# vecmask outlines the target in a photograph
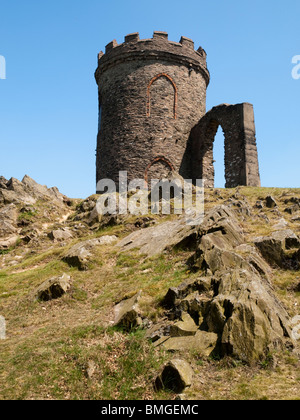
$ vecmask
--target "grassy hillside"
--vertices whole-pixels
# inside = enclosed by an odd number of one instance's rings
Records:
[[[191,272],[186,263],[191,253],[187,250],[173,250],[148,259],[136,250],[124,253],[112,244],[94,248],[87,271],[81,271],[63,262],[63,257],[74,244],[84,240],[109,235],[124,237],[144,223],[141,217],[130,217],[116,225],[104,226],[99,222],[89,226],[84,218],[77,217],[82,209],[83,202],[75,202],[70,209],[67,219],[45,223],[38,205],[35,212],[29,211],[21,216],[29,222],[28,229],[38,228],[41,233],[36,241],[26,243],[21,240],[11,249],[0,251],[0,314],[5,317],[7,325],[7,339],[0,341],[0,399],[174,399],[176,395],[168,391],[154,392],[153,383],[163,364],[174,355],[156,347],[144,338],[145,331],[140,329],[127,333],[113,326],[114,316],[113,309],[115,304],[143,290],[143,311],[151,322],[155,322],[163,317],[164,311],[160,303],[170,287],[177,286],[187,279],[200,274]],[[194,386],[186,392],[186,398],[199,399],[300,399],[300,363],[296,353],[279,351],[267,355],[265,360],[254,366],[249,366],[230,358],[218,360],[206,358],[194,351],[183,355],[193,366],[196,378]],[[207,190],[205,196],[206,211],[217,204],[228,203],[235,196],[234,207],[248,243],[252,244],[255,237],[270,234],[281,219],[285,218],[286,226],[300,236],[300,218],[295,217],[298,213],[285,211],[290,206],[285,201],[291,197],[300,197],[300,190],[251,188],[240,188],[231,190]],[[300,271],[276,269],[272,272],[272,283],[277,296],[284,304],[290,316],[300,315]],[[72,290],[60,299],[47,302],[38,302],[33,299],[35,289],[46,280],[63,273],[70,275],[72,279]],[[56,243],[46,235],[54,228],[68,227],[76,233],[71,240]],[[271,194],[279,205],[274,209],[257,207],[257,201],[263,200]],[[241,195],[248,202],[250,214],[243,208],[236,207],[236,202]],[[155,217],[155,223],[162,223],[167,218]]]

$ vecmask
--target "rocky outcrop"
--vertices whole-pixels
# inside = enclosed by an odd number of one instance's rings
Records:
[[[219,273],[218,277],[211,277],[210,282],[198,279],[193,283],[184,283],[178,288],[169,289],[163,303],[173,315],[178,316],[179,322],[175,323],[183,326],[184,334],[170,326],[169,331],[166,327],[162,332],[164,335],[154,342],[157,346],[161,345],[170,351],[195,349],[204,356],[217,353],[222,356],[229,355],[249,363],[261,359],[269,351],[277,347],[293,346],[293,338],[290,327],[289,315],[275,296],[271,286],[265,279],[263,280],[249,265],[248,269],[231,269]],[[197,329],[182,321],[186,318],[187,312],[196,325]]]
[[[61,205],[65,202],[70,201],[64,195],[60,193],[56,187],[48,188],[39,184],[31,178],[29,176],[25,175],[22,181],[17,180],[16,178],[12,178],[8,181],[2,177],[2,181],[0,185],[0,203],[7,204],[13,203],[16,204],[22,204],[31,205],[35,204],[37,200],[51,200],[57,205]]]
[[[221,354],[228,354],[238,358],[246,362],[250,362],[258,360],[264,357],[267,352],[279,347],[283,348],[292,345],[292,338],[289,326],[289,316],[283,307],[276,298],[270,285],[250,270],[232,270],[216,280],[214,287],[216,291],[216,295],[210,302],[204,315],[204,320],[207,324],[208,330],[216,332],[220,336]]]
[[[14,247],[19,241],[23,240],[27,243],[37,236],[32,234],[39,231],[34,224],[35,221],[40,220],[41,225],[47,221],[52,222],[60,219],[68,213],[72,201],[59,192],[57,188],[48,188],[39,184],[26,175],[21,182],[14,177],[7,181],[4,177],[0,177],[0,250],[6,250]]]
[[[234,215],[228,208],[221,206],[213,209],[204,220],[202,225],[192,230],[181,230],[180,235],[176,237],[175,230],[171,234],[161,226],[165,234],[160,250],[177,244],[189,243],[190,250],[194,248],[194,255],[187,261],[193,271],[200,270],[205,275],[195,280],[188,281],[178,287],[169,290],[162,303],[167,310],[170,321],[158,326],[157,331],[153,326],[149,336],[157,345],[171,351],[186,351],[195,349],[204,356],[215,354],[222,356],[229,355],[249,363],[262,359],[268,351],[277,348],[293,348],[294,344],[288,313],[276,297],[270,282],[271,269],[268,264],[253,247],[244,243],[244,236]],[[283,249],[299,246],[299,240],[293,232],[287,230],[272,233],[272,244],[278,244],[278,252],[276,261],[281,261]],[[254,242],[264,258],[268,255],[258,245],[259,241]],[[276,253],[277,249],[271,246],[267,248]]]
[[[224,240],[233,246],[243,243],[243,237],[242,232],[231,210],[225,206],[219,206],[210,211],[199,226],[191,226],[187,224],[187,220],[185,216],[173,221],[165,222],[153,227],[134,232],[120,241],[117,245],[123,251],[128,251],[135,248],[139,248],[141,254],[145,254],[149,257],[159,254],[167,250],[175,247],[196,248],[200,238],[205,235],[213,234],[210,237],[214,237],[217,244],[220,240],[224,246]],[[207,235],[207,240],[210,238]]]

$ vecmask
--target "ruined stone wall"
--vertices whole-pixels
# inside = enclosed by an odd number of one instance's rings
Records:
[[[115,40],[106,47],[106,54],[100,53],[98,66],[95,75],[99,90],[99,112],[100,118],[97,144],[97,181],[104,178],[113,179],[117,184],[119,171],[128,171],[129,180],[136,178],[146,178],[160,177],[170,170],[175,170],[186,178],[190,176],[190,158],[185,153],[191,130],[206,113],[206,89],[209,82],[209,74],[206,67],[206,55],[203,49],[194,50],[194,43],[189,39],[182,37],[179,43],[168,41],[168,34],[161,32],[155,32],[153,38],[148,40],[140,40],[138,34],[132,34],[125,37],[125,42],[119,46]]]
[[[214,187],[213,147],[215,136],[220,125],[223,129],[225,140],[224,150],[225,154],[225,170],[226,188],[232,188],[239,185],[252,186],[260,186],[260,180],[256,140],[253,106],[248,103],[233,105],[227,105],[225,104],[215,107],[203,117],[192,131],[189,149],[190,151],[192,172],[194,179],[204,179],[206,188]]]

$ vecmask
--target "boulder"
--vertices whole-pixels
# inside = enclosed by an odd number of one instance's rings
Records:
[[[252,215],[252,213],[251,208],[249,203],[244,196],[242,199],[235,199],[235,195],[226,201],[225,204],[237,214],[241,216],[244,219]]]
[[[76,267],[81,270],[86,270],[88,267],[89,258],[90,258],[92,254],[91,255],[90,249],[92,246],[87,242],[91,242],[89,241],[85,241],[85,242],[77,244],[71,248],[63,258],[63,260],[67,263],[72,267]]]
[[[69,239],[73,238],[73,235],[69,228],[63,228],[62,229],[58,229],[51,231],[48,235],[49,238],[56,242],[65,241]]]
[[[98,238],[81,242],[73,246],[66,254],[62,259],[71,266],[79,268],[81,270],[86,270],[88,267],[89,260],[92,255],[92,251],[94,247],[104,245],[111,245],[117,241],[117,236],[104,236],[99,238]]]
[[[262,281],[260,277],[252,272],[245,270],[233,270],[220,276],[217,295],[213,298],[205,315],[208,330],[217,333],[221,338],[222,355],[228,354],[247,362],[256,361],[265,356],[266,352],[279,347],[283,348],[287,345],[291,345],[292,341],[291,331],[289,325],[289,317],[285,309],[275,296],[271,287],[266,281]]]
[[[260,252],[263,257],[270,265],[274,266],[274,264],[282,268],[284,261],[284,251],[282,241],[273,237],[259,237],[254,239],[254,244]]]
[[[170,331],[171,323],[166,320],[162,320],[148,328],[147,332],[146,330],[145,338],[150,340],[153,342],[155,342],[163,337],[167,337],[170,335]]]
[[[163,253],[166,249],[175,247],[184,241],[193,240],[196,238],[197,234],[195,227],[186,225],[185,217],[177,220],[165,222],[153,227],[146,228],[132,233],[119,242],[117,245],[123,251],[128,251],[135,248],[139,248],[141,254],[145,254],[146,256],[151,257]]]
[[[12,235],[12,236],[0,240],[0,250],[8,250],[16,246],[20,239],[18,235]]]
[[[79,206],[80,211],[85,212],[90,212],[95,208],[96,204],[96,199],[92,199],[91,197],[83,201],[83,203]]]
[[[274,265],[274,264],[280,267],[284,267],[287,258],[288,258],[285,252],[287,250],[300,247],[300,241],[293,231],[287,229],[274,232],[268,237],[259,237],[254,239],[254,243],[257,248],[260,252],[263,257],[269,264]]]
[[[275,199],[271,196],[267,196],[265,200],[266,204],[266,207],[272,209],[276,207],[277,207],[277,203]]]
[[[91,225],[102,221],[105,216],[107,217],[112,216],[124,213],[123,209],[127,210],[127,201],[120,195],[117,193],[115,194],[104,194],[103,196],[99,196],[98,200],[93,207],[89,214],[88,219],[88,223]],[[107,213],[105,213],[105,209],[102,208],[102,204],[104,200],[104,196],[109,201],[109,205],[111,210]]]
[[[173,337],[195,336],[199,328],[196,324],[191,316],[187,313],[183,312],[180,317],[180,320],[179,320],[172,325],[170,327],[170,336]]]
[[[92,225],[93,224],[101,221],[103,217],[103,216],[102,212],[98,210],[97,206],[95,205],[93,209],[90,212],[88,218],[88,224]]]
[[[298,205],[300,209],[300,197],[293,196],[289,198],[284,200],[285,205],[286,204],[290,204],[291,203],[295,205]]]
[[[54,277],[47,280],[35,291],[34,296],[34,300],[43,301],[50,301],[54,299],[57,299],[61,297],[70,290],[71,286],[71,277],[65,274],[60,277]]]
[[[202,236],[217,232],[216,235],[222,243],[226,243],[232,247],[236,246],[243,242],[243,237],[242,232],[235,217],[229,208],[225,206],[217,206],[211,210],[200,225],[193,226],[188,224],[185,216],[173,221],[161,223],[159,225],[134,232],[119,242],[117,245],[123,251],[127,251],[135,248],[139,249],[141,254],[145,254],[149,257],[163,253],[165,250],[175,248],[196,249]]]
[[[167,337],[163,337],[159,340],[155,342],[155,347],[162,346],[165,350],[173,352],[178,351],[186,352],[191,351],[197,351],[198,354],[204,357],[208,357],[214,353],[218,342],[218,337],[217,333],[198,330],[194,336]]]
[[[212,236],[208,235],[202,238],[199,248],[193,257],[189,260],[189,264],[192,264],[193,267],[209,271],[213,274],[217,272],[225,269],[238,267],[242,268],[247,266],[246,261],[238,254],[229,249],[223,248],[221,243],[220,246],[217,246],[218,239],[222,239],[222,237],[218,238],[216,234]]]
[[[155,255],[163,253],[166,249],[175,247],[185,241],[191,240],[192,241],[196,238],[197,232],[194,226],[188,226],[185,221],[185,218],[181,218],[174,221],[161,223],[157,226],[151,227],[134,232],[119,242],[117,245],[123,251],[128,251],[135,248],[139,248],[141,254],[145,254],[149,257],[153,257]]]
[[[205,319],[204,317],[207,311],[207,308],[213,296],[213,291],[209,292],[203,293],[194,292],[188,295],[184,298],[182,300],[178,300],[174,307],[175,314],[179,313],[186,312],[191,315],[191,316],[200,330],[204,324],[205,326]]]
[[[262,209],[264,208],[264,204],[262,200],[258,200],[254,206],[254,208],[258,209]]]
[[[288,207],[284,209],[284,213],[285,212],[291,215],[297,213],[299,211],[300,207],[298,204],[294,204],[294,205]]]
[[[166,295],[163,300],[162,305],[167,308],[173,308],[175,304],[176,300],[185,298],[188,295],[196,291],[201,292],[210,290],[210,280],[204,277],[199,277],[201,278],[187,280],[183,283],[177,287],[173,287],[169,289]]]
[[[255,240],[256,249],[243,243],[244,239],[237,222],[233,215],[224,207],[213,209],[206,218],[202,226],[198,228],[196,238],[197,248],[189,263],[193,271],[197,269],[205,270],[207,274],[206,280],[186,282],[178,287],[170,289],[162,302],[173,314],[180,325],[180,317],[183,312],[187,312],[198,327],[195,336],[170,337],[172,330],[176,336],[181,332],[172,325],[169,335],[159,339],[156,343],[171,351],[181,350],[185,351],[197,347],[206,355],[216,351],[223,355],[231,355],[249,363],[264,357],[267,351],[278,347],[293,346],[293,341],[289,325],[289,317],[285,310],[276,298],[269,281],[271,269],[256,250],[257,247],[270,265],[275,263],[281,266],[285,256],[285,250],[298,245],[298,238],[291,230],[276,231],[269,237],[259,238]],[[300,250],[294,256],[300,259]]]
[[[13,223],[16,223],[18,218],[18,213],[17,208],[14,204],[10,204],[5,206],[0,209],[0,219],[1,221],[5,220],[9,221]]]
[[[282,229],[286,229],[287,225],[288,227],[288,223],[284,218],[280,218],[278,222],[274,225],[273,224],[273,229],[276,230]]]
[[[184,360],[180,359],[173,359],[164,366],[161,374],[157,378],[155,382],[155,387],[157,391],[164,389],[170,390],[179,394],[183,392],[187,388],[191,387],[193,379],[193,370],[191,366]]]
[[[215,223],[212,227],[208,228],[204,228],[200,229],[199,234],[201,237],[205,237],[205,239],[210,241],[210,243],[224,249],[233,249],[244,242],[244,237],[239,226],[236,225],[235,220],[230,219],[228,220],[220,220]]]
[[[30,242],[34,243],[35,242],[37,244],[41,235],[41,231],[35,228],[30,228],[30,230],[25,229],[25,230],[21,232],[24,236],[21,238],[23,242],[28,244]]]
[[[121,327],[127,331],[129,331],[133,328],[138,327],[142,325],[142,318],[140,313],[140,309],[138,305],[141,298],[141,292],[128,299],[122,301],[114,307],[114,325]]]
[[[285,229],[287,230],[282,230],[272,233],[271,237],[281,241],[283,248],[287,250],[300,247],[300,241],[297,235],[291,230],[289,229]]]

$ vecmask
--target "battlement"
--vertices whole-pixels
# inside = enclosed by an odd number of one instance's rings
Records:
[[[125,36],[123,44],[118,44],[116,40],[114,40],[107,45],[105,50],[105,54],[108,54],[112,49],[117,47],[120,45],[131,43],[135,43],[140,42],[138,43],[153,41],[162,41],[169,42],[171,45],[181,47],[183,46],[194,50],[194,41],[186,37],[182,36],[179,43],[174,42],[168,40],[168,33],[161,31],[154,31],[153,38],[151,39],[140,39],[139,32],[129,34]],[[205,51],[200,47],[198,51],[201,56],[206,55]]]
[[[203,74],[208,85],[210,78],[206,62],[206,51],[201,47],[195,50],[194,42],[189,38],[182,36],[179,42],[173,42],[168,39],[168,33],[161,31],[155,31],[152,39],[140,39],[139,33],[132,33],[125,36],[124,42],[119,44],[115,39],[105,46],[105,53],[101,51],[98,55],[98,68],[95,75],[96,79],[108,68],[122,62],[141,59],[146,60],[162,60],[185,65]]]

